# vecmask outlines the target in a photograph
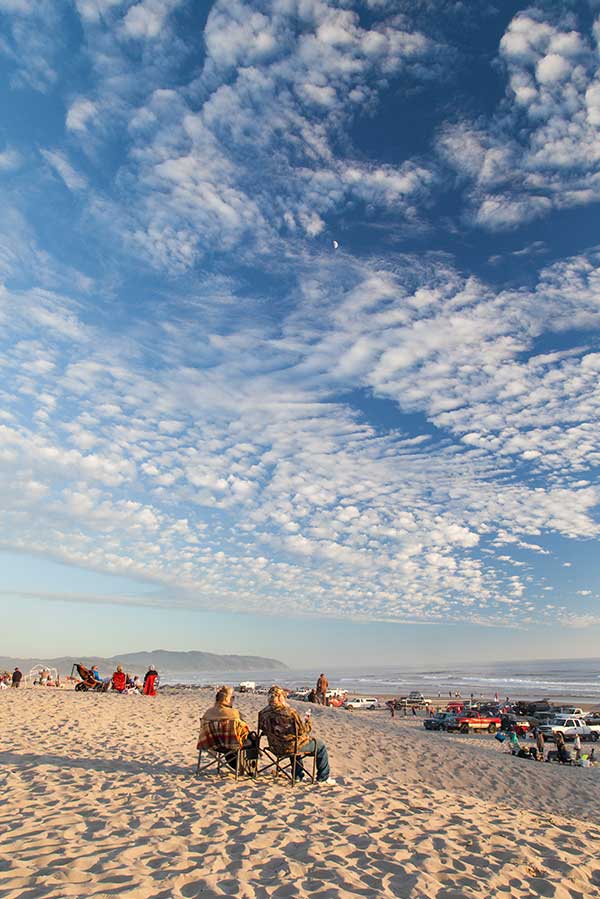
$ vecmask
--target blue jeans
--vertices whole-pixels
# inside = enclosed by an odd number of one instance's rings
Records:
[[[330,769],[327,749],[323,740],[319,738],[313,738],[298,748],[300,752],[316,752],[316,759],[317,781],[321,782],[327,780],[330,775]],[[301,780],[305,774],[301,759],[296,759],[296,778]]]

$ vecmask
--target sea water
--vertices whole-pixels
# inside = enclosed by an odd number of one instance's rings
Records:
[[[274,671],[161,673],[161,684],[213,685],[222,683],[237,684],[249,680],[264,688],[275,682],[287,688],[313,687],[321,670],[326,671],[331,688],[341,688],[349,693],[403,695],[413,690],[420,691],[429,697],[445,699],[459,691],[464,699],[470,696],[491,698],[497,693],[499,697],[562,700],[566,702],[587,701],[600,703],[600,659],[579,659],[575,660],[554,660],[516,661],[447,666],[443,668],[391,667],[362,669],[330,668],[325,664],[316,669]]]

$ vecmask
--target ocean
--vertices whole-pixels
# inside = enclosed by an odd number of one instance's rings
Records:
[[[583,701],[600,704],[600,659],[518,661],[455,665],[435,669],[390,667],[365,669],[331,668],[324,666],[331,688],[340,688],[350,693],[403,695],[415,689],[430,697],[447,699],[450,693],[460,692],[463,698],[470,696],[492,698],[496,692],[502,700],[507,697],[515,699],[538,699],[545,698],[570,702]],[[321,669],[303,670],[231,672],[161,673],[161,684],[213,685],[222,683],[237,684],[246,681],[254,681],[259,686],[267,686],[275,682],[289,688],[313,687]]]

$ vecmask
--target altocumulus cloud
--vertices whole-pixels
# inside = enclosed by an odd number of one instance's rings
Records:
[[[217,0],[195,33],[188,28],[194,9],[185,2],[78,0],[64,15],[74,30],[61,33],[50,7],[0,0],[11,38],[2,49],[13,68],[13,90],[46,92],[64,124],[33,153],[14,138],[0,154],[0,178],[16,172],[0,222],[1,411],[0,420],[1,502],[0,545],[155,584],[164,605],[412,621],[459,621],[511,625],[558,618],[576,626],[594,619],[593,591],[573,589],[568,603],[552,601],[541,567],[554,553],[552,541],[590,541],[598,538],[598,354],[600,258],[592,245],[553,260],[522,282],[492,283],[479,264],[459,265],[438,236],[508,228],[596,198],[594,35],[581,33],[575,19],[523,8],[507,25],[495,55],[501,63],[506,93],[497,110],[472,122],[459,108],[441,117],[414,145],[387,123],[398,152],[376,152],[365,133],[393,96],[404,113],[424,95],[443,94],[448,63],[461,55],[420,10],[418,24],[404,4]],[[56,69],[64,41],[92,73],[85,83]],[[38,22],[40,54],[28,68],[23,27]],[[458,196],[453,214],[435,214],[452,173]],[[382,246],[368,236],[382,227],[393,236]],[[328,234],[346,232],[335,254]],[[388,419],[376,419],[382,402]]]

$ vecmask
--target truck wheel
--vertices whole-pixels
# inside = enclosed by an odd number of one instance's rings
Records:
[[[469,727],[468,723],[463,723],[460,728],[461,733],[466,734],[470,733],[469,732]]]
[[[598,733],[594,731],[594,732],[591,733],[591,741],[593,742],[597,742],[599,738],[599,737]]]
[[[496,733],[497,727],[495,723],[492,723],[487,727],[488,733],[492,734]]]

